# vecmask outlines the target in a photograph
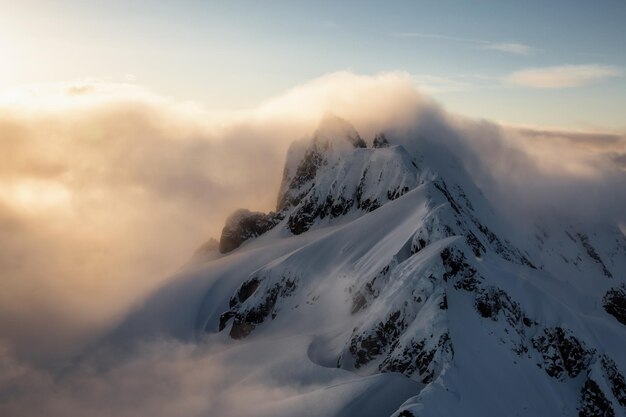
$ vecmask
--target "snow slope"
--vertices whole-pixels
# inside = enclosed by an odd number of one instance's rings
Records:
[[[253,378],[270,381],[284,388],[299,386],[298,392],[259,407],[256,415],[393,416],[625,416],[626,408],[626,240],[615,224],[584,225],[555,217],[538,219],[532,228],[521,229],[504,220],[445,148],[426,139],[377,137],[371,148],[346,121],[328,115],[311,139],[295,143],[289,151],[276,211],[268,214],[239,211],[226,223],[218,251],[214,245],[128,317],[115,333],[113,340],[171,337],[225,346],[222,360],[248,368]]]

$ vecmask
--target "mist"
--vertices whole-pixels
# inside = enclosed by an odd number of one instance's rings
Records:
[[[125,317],[124,313],[165,282],[210,237],[218,238],[225,218],[238,207],[266,211],[274,208],[288,144],[311,134],[322,115],[329,111],[351,122],[368,142],[379,131],[391,132],[391,137],[427,137],[449,146],[486,194],[513,221],[523,221],[544,210],[626,224],[626,136],[620,132],[577,132],[510,126],[453,115],[421,92],[409,74],[396,72],[367,76],[341,72],[317,78],[248,110],[209,112],[197,103],[180,103],[134,85],[98,81],[31,87],[0,106],[0,269],[3,278],[0,296],[0,344],[2,351],[0,394],[15,393],[0,409],[12,415],[20,408],[24,415],[94,415],[200,415],[204,409],[217,409],[216,398],[232,395],[223,392],[227,371],[200,346],[163,341],[101,371],[85,365],[59,380],[46,367],[69,358]],[[284,397],[259,383],[251,388],[252,399]],[[32,391],[43,400],[37,406],[26,401]],[[120,400],[96,414],[94,410],[113,399]]]

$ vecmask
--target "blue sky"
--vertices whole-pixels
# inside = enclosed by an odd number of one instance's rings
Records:
[[[454,112],[513,123],[587,129],[626,130],[626,29],[626,4],[623,0],[583,1],[350,1],[340,2],[232,1],[225,2],[195,1],[43,1],[23,0],[18,3],[0,0],[0,52],[3,56],[0,71],[0,89],[22,84],[55,82],[88,78],[108,79],[116,81],[130,79],[157,92],[177,99],[201,102],[209,109],[252,107],[270,97],[323,74],[343,70],[370,75],[383,71],[404,71],[413,75],[420,86]]]

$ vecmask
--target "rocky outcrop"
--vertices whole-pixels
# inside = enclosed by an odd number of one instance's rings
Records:
[[[544,329],[543,334],[536,337],[532,340],[534,348],[543,356],[543,363],[539,364],[544,368],[547,374],[557,379],[561,379],[565,375],[573,378],[579,375],[583,371],[587,369],[592,359],[595,352],[593,349],[589,349],[570,332],[559,327]]]
[[[588,378],[585,382],[581,390],[581,399],[579,409],[579,417],[614,417],[615,413],[610,402],[606,397],[596,382],[592,379]]]
[[[609,278],[612,278],[613,276],[600,256],[597,252],[595,248],[593,247],[589,238],[586,234],[578,233],[577,235],[581,243],[588,255],[594,262],[598,263],[601,268],[604,275]]]
[[[398,355],[388,356],[379,366],[380,372],[398,372],[409,376],[418,375],[421,382],[427,384],[433,381],[442,367],[435,360],[436,355],[446,354],[451,357],[452,351],[449,334],[447,332],[440,335],[437,340],[433,340],[433,337],[412,342],[404,347]]]
[[[275,279],[271,275],[267,276],[254,276],[250,278],[241,285],[229,301],[229,310],[220,315],[219,331],[223,331],[231,323],[229,334],[232,339],[241,339],[249,335],[256,327],[264,322],[269,318],[274,319],[278,310],[276,304],[279,299],[291,296],[297,287],[297,278],[289,276],[285,276]]]
[[[388,141],[384,133],[378,133],[375,137],[373,141],[373,147],[376,148],[385,148],[390,146]]]
[[[602,355],[600,360],[604,376],[615,398],[620,405],[626,409],[626,382],[624,376],[620,372],[615,362],[606,355]]]
[[[622,285],[623,286],[612,288],[607,292],[603,298],[603,306],[606,312],[610,314],[616,318],[622,324],[626,325],[626,286]]]
[[[222,231],[218,249],[222,253],[227,253],[237,248],[244,242],[248,240],[262,235],[275,226],[282,220],[283,216],[279,213],[272,212],[267,214],[258,212],[251,212],[245,209],[240,209],[229,217]]]

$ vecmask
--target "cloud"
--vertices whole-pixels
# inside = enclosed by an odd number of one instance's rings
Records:
[[[427,74],[413,74],[412,77],[420,90],[429,94],[436,94],[456,92],[467,91],[475,88],[475,85],[465,80],[459,79],[459,77],[446,77]]]
[[[529,55],[534,49],[529,46],[524,44],[516,43],[487,43],[482,46],[482,49],[494,50],[508,53],[512,54],[525,55]]]
[[[549,178],[562,177],[565,184],[576,181],[602,181],[624,166],[624,141],[622,136],[516,129],[449,116],[436,102],[416,91],[416,76],[395,72],[367,76],[338,71],[296,87],[247,111],[211,113],[194,104],[176,102],[135,84],[88,81],[24,87],[13,91],[0,114],[0,235],[3,290],[0,294],[0,331],[25,356],[64,354],[71,348],[77,349],[96,333],[111,325],[125,310],[152,289],[157,287],[209,237],[218,237],[225,218],[238,206],[267,211],[273,208],[282,172],[283,159],[290,142],[311,133],[323,113],[331,111],[351,121],[365,138],[371,138],[378,130],[398,129],[450,143],[452,149],[465,151],[458,156],[497,194],[522,177],[528,183],[519,192],[548,187],[545,178],[535,178],[533,172]],[[558,194],[569,187],[555,185],[549,193]],[[74,85],[89,93],[67,94]],[[425,81],[435,85],[442,80],[427,77]]]
[[[596,64],[588,65],[568,65],[540,68],[531,68],[515,72],[506,77],[505,81],[510,84],[534,88],[565,88],[582,86],[597,81],[608,78],[621,76],[622,70],[616,67]]]
[[[197,104],[176,102],[135,84],[86,81],[14,89],[9,96],[0,99],[0,248],[1,291],[0,296],[0,336],[13,351],[0,366],[0,414],[16,415],[16,410],[27,410],[20,415],[132,415],[199,415],[217,406],[205,392],[223,393],[225,401],[242,393],[210,390],[218,380],[232,374],[232,368],[217,365],[194,345],[171,346],[169,341],[128,360],[116,358],[106,372],[95,371],[96,365],[83,366],[61,381],[38,365],[55,366],[106,331],[188,259],[201,242],[219,234],[225,218],[238,207],[270,211],[274,206],[287,148],[292,141],[310,134],[323,114],[330,111],[352,122],[368,141],[380,130],[391,132],[389,137],[422,137],[441,142],[453,151],[488,197],[517,221],[546,208],[562,214],[626,223],[625,136],[619,133],[579,132],[512,127],[453,115],[417,90],[415,76],[399,71],[369,76],[340,72],[316,78],[246,111],[210,113]],[[273,396],[277,391],[262,385],[250,390],[252,399]],[[72,85],[84,89],[84,94],[67,94]]]
[[[2,287],[0,294],[0,334],[25,358],[43,360],[73,353],[117,320],[121,315],[185,262],[206,239],[219,236],[226,217],[237,208],[273,210],[288,144],[310,133],[327,110],[351,119],[364,135],[371,135],[384,126],[407,124],[429,100],[416,93],[411,76],[399,72],[364,77],[340,71],[296,87],[250,111],[212,113],[192,103],[180,103],[158,95],[136,84],[88,81],[19,87],[0,98],[0,231]],[[78,86],[82,94],[67,94]]]
[[[131,352],[101,351],[98,355],[71,366],[59,373],[32,366],[18,359],[8,350],[0,347],[0,414],[7,416],[35,417],[44,415],[50,417],[81,417],[87,415],[97,417],[124,416],[131,417],[152,416],[156,417],[183,416],[190,417],[212,415],[223,417],[243,417],[253,415],[272,415],[262,410],[271,406],[273,402],[320,388],[313,384],[303,387],[290,388],[278,385],[271,375],[264,375],[263,379],[250,374],[235,361],[229,362],[212,347],[162,340],[138,346]]]
[[[430,33],[408,32],[400,32],[391,34],[396,37],[413,38],[421,38],[441,40],[478,45],[479,49],[488,50],[493,50],[511,54],[524,55],[528,55],[535,51],[535,48],[525,44],[513,42],[496,42],[471,38],[455,37]]]

